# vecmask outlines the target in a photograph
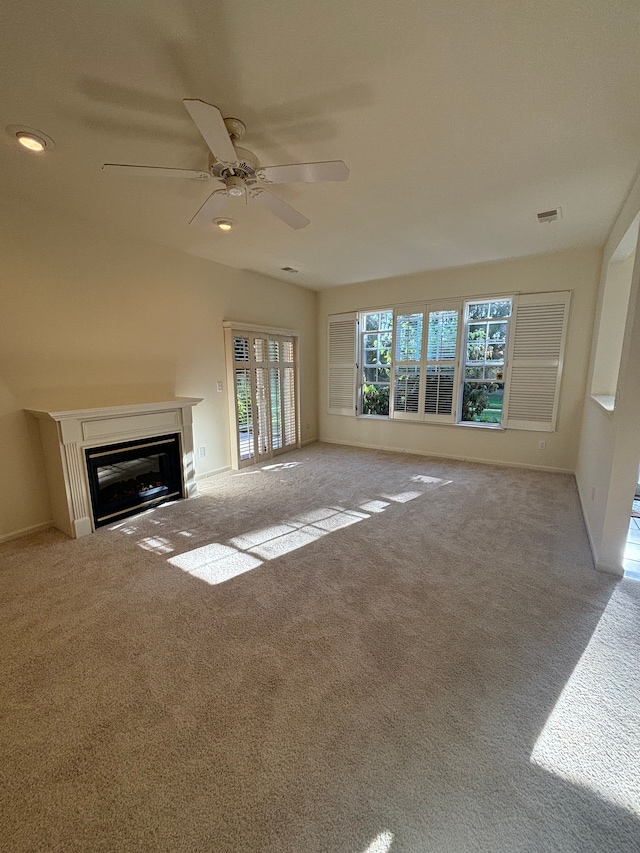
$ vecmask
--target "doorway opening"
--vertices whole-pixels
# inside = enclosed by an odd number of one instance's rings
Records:
[[[225,330],[227,337],[227,362],[230,367],[229,387],[232,392],[231,422],[235,430],[235,441],[232,441],[233,467],[238,468],[271,458],[279,453],[299,447],[297,335],[275,331],[229,328]]]

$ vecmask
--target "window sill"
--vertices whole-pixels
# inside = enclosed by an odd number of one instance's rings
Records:
[[[612,413],[615,409],[615,396],[611,395],[591,395],[591,399],[600,407],[609,413]]]
[[[493,424],[473,422],[455,422],[394,418],[384,415],[366,415],[358,414],[355,419],[362,420],[367,420],[384,421],[396,424],[400,423],[407,424],[414,424],[443,427],[462,427],[476,429],[491,430],[505,432],[506,428],[498,424]]]
[[[460,421],[453,425],[469,428],[475,428],[495,430],[502,431],[502,432],[506,431],[504,427],[500,424],[495,424],[475,422],[465,421]]]

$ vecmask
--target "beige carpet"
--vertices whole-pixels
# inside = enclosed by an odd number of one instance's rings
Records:
[[[573,481],[569,476],[316,445],[278,458],[273,465],[213,477],[201,497],[158,509],[78,541],[52,530],[0,547],[0,778],[2,786],[1,851],[205,851],[251,853],[511,853],[640,851],[640,585],[594,572]]]

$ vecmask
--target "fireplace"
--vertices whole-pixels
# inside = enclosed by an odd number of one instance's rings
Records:
[[[112,523],[165,501],[192,497],[197,494],[193,446],[192,409],[201,399],[197,398],[175,398],[167,401],[60,410],[47,408],[26,410],[38,419],[50,496],[53,525],[74,538],[85,536],[100,526]]]
[[[182,496],[179,435],[175,434],[147,440],[142,440],[87,449],[85,453],[94,523],[98,527],[131,515],[145,508]]]

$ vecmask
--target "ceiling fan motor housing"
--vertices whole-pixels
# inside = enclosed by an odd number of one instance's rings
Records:
[[[231,166],[218,160],[211,154],[209,157],[209,172],[213,178],[226,182],[230,178],[235,177],[239,178],[247,184],[253,184],[257,182],[256,170],[258,167],[258,159],[253,153],[237,146],[235,150],[237,158],[237,162]]]

